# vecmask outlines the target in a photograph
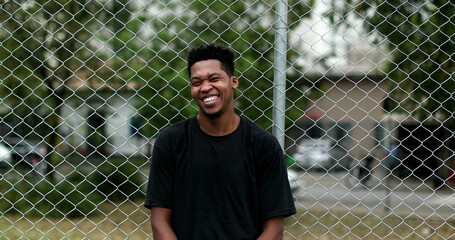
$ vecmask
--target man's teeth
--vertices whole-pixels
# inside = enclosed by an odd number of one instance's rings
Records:
[[[215,96],[211,96],[213,97],[208,97],[202,100],[205,102],[210,102],[215,100],[218,98]]]

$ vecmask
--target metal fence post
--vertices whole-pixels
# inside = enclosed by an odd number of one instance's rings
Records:
[[[275,41],[274,64],[274,89],[273,102],[274,106],[273,111],[273,134],[278,140],[282,148],[284,149],[284,139],[285,117],[285,102],[286,80],[286,60],[287,38],[287,7],[288,3],[287,0],[281,0],[276,2]]]

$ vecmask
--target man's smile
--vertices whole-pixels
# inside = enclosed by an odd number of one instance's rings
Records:
[[[211,96],[203,97],[201,100],[205,103],[210,103],[215,101],[219,98],[218,97],[217,95],[215,95]]]

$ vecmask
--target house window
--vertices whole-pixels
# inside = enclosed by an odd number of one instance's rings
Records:
[[[140,115],[136,115],[130,118],[130,135],[133,137],[139,138],[143,138],[144,137],[143,130],[144,120]]]

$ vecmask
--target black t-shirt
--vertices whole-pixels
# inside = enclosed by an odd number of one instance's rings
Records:
[[[162,131],[155,142],[145,205],[148,209],[154,206],[169,208],[173,210],[172,226],[178,238],[182,240],[196,239],[198,240],[211,239],[225,240],[256,239],[262,231],[262,223],[269,218],[280,216],[288,217],[296,212],[288,181],[286,168],[281,148],[273,135],[255,125],[243,117],[239,126],[232,134],[220,137],[216,137],[205,134],[198,125],[197,119],[193,117],[168,128]]]

